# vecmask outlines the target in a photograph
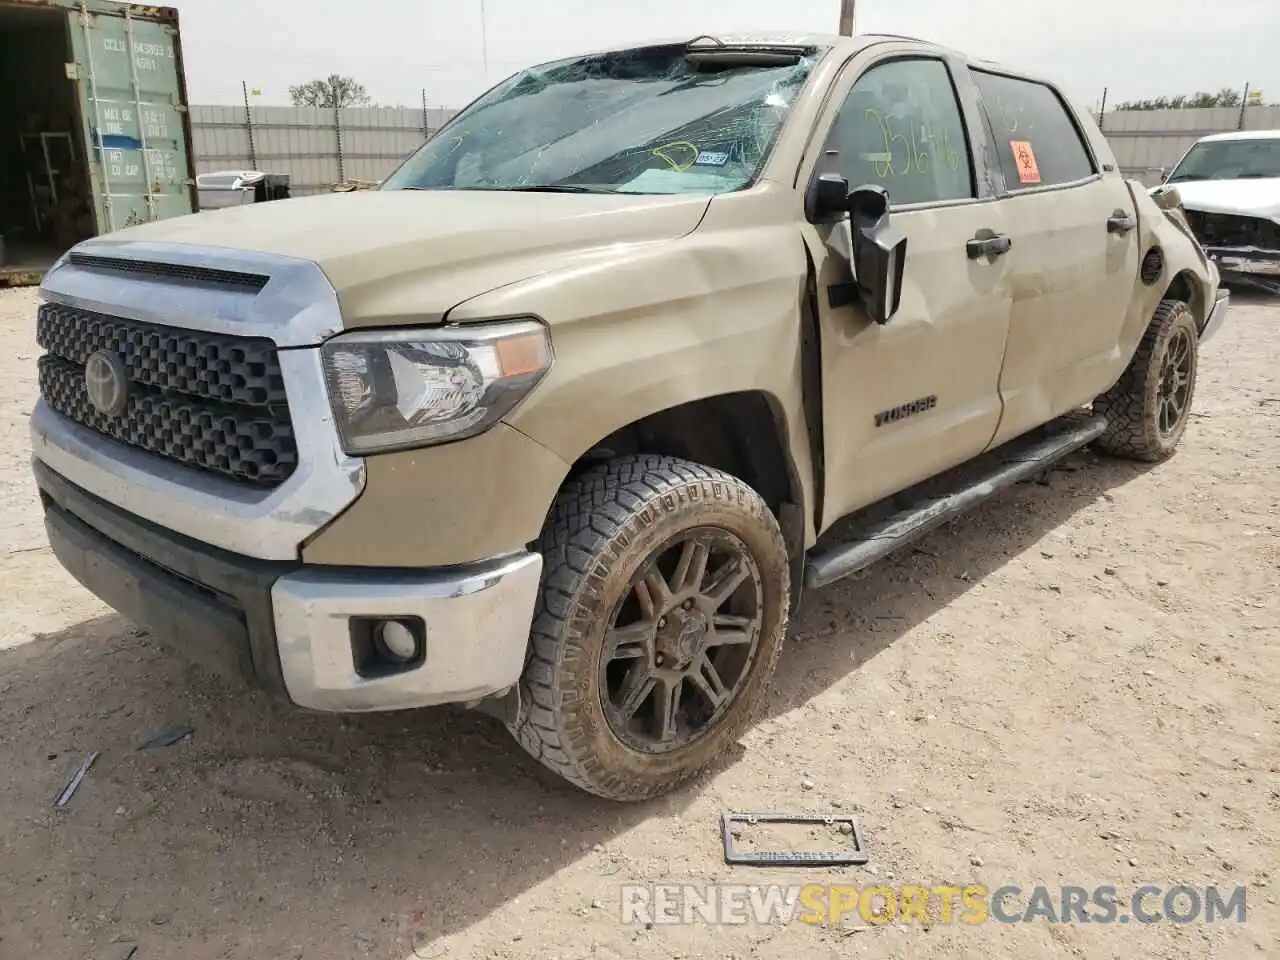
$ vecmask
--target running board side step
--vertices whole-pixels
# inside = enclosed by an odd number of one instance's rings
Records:
[[[856,539],[817,548],[810,552],[806,565],[805,583],[808,588],[819,588],[858,572],[983,503],[997,493],[1044,472],[1055,463],[1092,442],[1105,432],[1107,422],[1099,415],[1071,422],[1067,429],[1049,435],[1033,434],[1031,439],[1019,438],[986,454],[997,459],[991,468],[953,492],[940,497],[928,499],[895,514],[872,527]]]

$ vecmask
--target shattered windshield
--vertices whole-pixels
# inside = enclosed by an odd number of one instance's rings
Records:
[[[1220,180],[1280,178],[1280,138],[1274,139],[1247,139],[1214,141],[1198,144],[1191,149],[1170,176],[1168,182],[1203,180]]]
[[[748,187],[759,174],[777,134],[818,57],[818,50],[762,62],[749,57],[688,58],[686,44],[639,48],[550,63],[524,71],[490,91],[445,126],[384,182],[382,189],[457,190],[516,190],[562,192],[674,194],[728,192]]]

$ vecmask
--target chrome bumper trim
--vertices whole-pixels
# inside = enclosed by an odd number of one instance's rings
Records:
[[[476,700],[503,692],[516,684],[523,670],[542,565],[541,555],[527,553],[485,565],[393,576],[370,573],[370,579],[355,579],[350,573],[309,569],[280,578],[271,589],[272,605],[280,661],[287,693],[297,706],[328,712],[368,712],[405,709]],[[349,617],[420,617],[427,627],[425,663],[407,672],[371,678],[360,677],[355,668]]]
[[[81,488],[133,514],[165,528],[219,548],[258,559],[297,560],[299,545],[349,506],[363,489],[365,478],[364,460],[349,458],[342,452],[327,399],[318,350],[280,351],[280,362],[293,416],[300,460],[296,471],[279,487],[263,490],[170,462],[91,431],[53,411],[44,400],[39,400],[30,419],[32,455]]]
[[[264,490],[201,471],[116,442],[55,413],[42,399],[29,421],[33,456],[79,487],[128,512],[174,532],[249,558],[296,561],[300,545],[352,503],[364,488],[364,461],[344,454],[331,412],[318,344],[342,327],[337,295],[318,266],[310,262],[250,252],[182,244],[158,244],[102,238],[81,243],[73,252],[137,262],[135,269],[105,269],[76,265],[67,254],[46,276],[40,294],[49,301],[112,316],[185,329],[271,339],[280,348],[314,347],[310,349],[280,349],[278,354],[300,460],[293,474],[280,486]],[[257,293],[223,289],[148,272],[146,262],[256,273],[269,278]]]
[[[1204,344],[1220,330],[1227,316],[1230,300],[1230,291],[1220,289],[1217,294],[1216,301],[1200,334],[1200,343]]]
[[[1273,278],[1280,277],[1280,251],[1267,250],[1260,248],[1234,248],[1208,247],[1207,252],[1209,257],[1218,267],[1223,272],[1254,275]]]
[[[84,241],[58,261],[43,278],[40,295],[67,306],[142,322],[222,334],[271,338],[279,348],[316,345],[344,329],[335,291],[319,266],[309,261],[245,250],[188,244],[120,240],[107,236]],[[147,263],[248,273],[268,277],[266,284],[257,292],[211,288],[206,284],[146,272]],[[112,270],[78,266],[69,259],[72,252],[135,264],[131,270]]]

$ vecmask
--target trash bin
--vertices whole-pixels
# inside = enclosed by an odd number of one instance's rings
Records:
[[[290,176],[286,174],[270,173],[259,171],[219,171],[197,175],[197,184],[200,210],[215,209],[290,198]]]

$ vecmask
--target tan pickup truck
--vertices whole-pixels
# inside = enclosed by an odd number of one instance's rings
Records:
[[[314,711],[381,711],[459,702],[500,714],[525,750],[575,785],[610,799],[637,800],[667,791],[715,761],[758,715],[799,594],[853,572],[1082,446],[1153,462],[1171,455],[1189,420],[1200,345],[1223,321],[1228,300],[1170,193],[1156,199],[1123,178],[1098,127],[1053,85],[908,37],[713,37],[615,50],[533,67],[503,82],[460,113],[377,189],[210,212],[127,229],[76,247],[47,274],[38,315],[40,400],[31,419],[34,465],[52,548],[87,588],[165,642]]]

